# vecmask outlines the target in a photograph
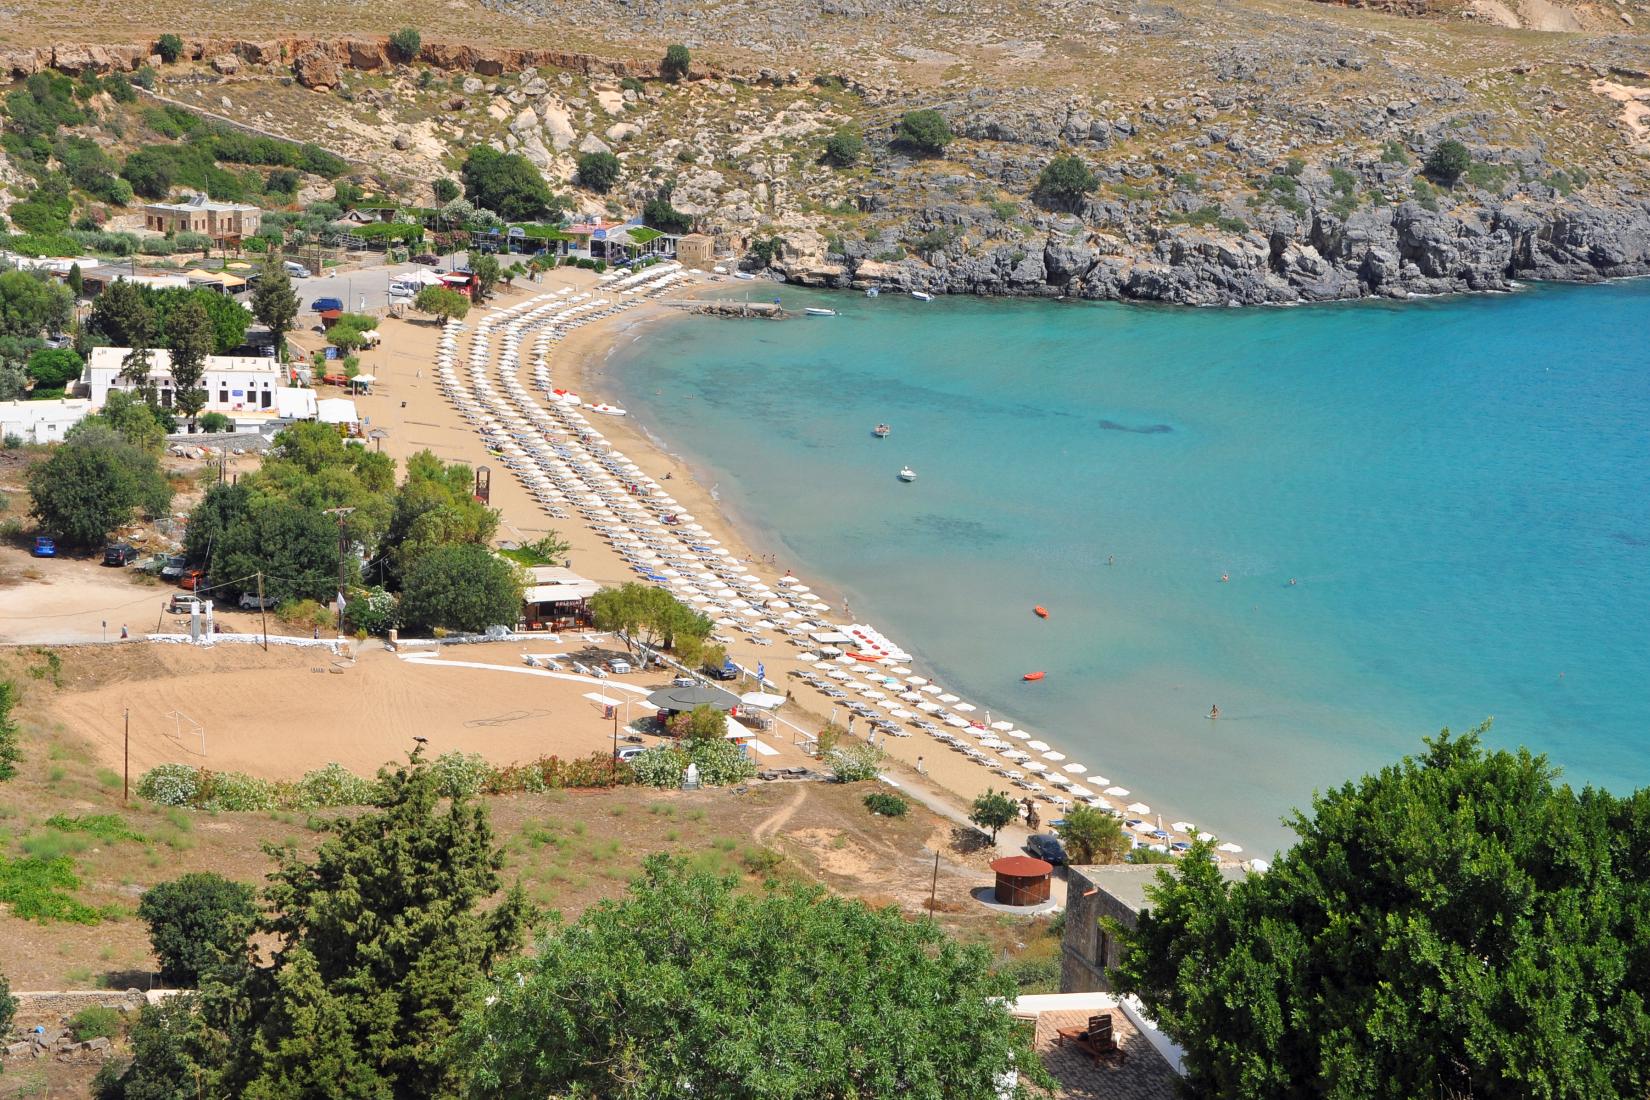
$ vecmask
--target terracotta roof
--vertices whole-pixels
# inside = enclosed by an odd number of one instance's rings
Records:
[[[1052,865],[1045,861],[1028,856],[1016,855],[1002,858],[991,863],[990,868],[994,873],[1015,877],[1038,877],[1050,874],[1053,870]]]

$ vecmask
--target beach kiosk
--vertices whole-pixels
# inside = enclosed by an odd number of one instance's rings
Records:
[[[998,859],[989,865],[996,876],[995,899],[999,904],[1014,906],[1032,906],[1044,903],[1050,899],[1052,867],[1048,862],[1028,856],[1016,855]]]

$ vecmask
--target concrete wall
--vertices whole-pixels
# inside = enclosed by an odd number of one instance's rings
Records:
[[[1102,918],[1111,918],[1129,929],[1136,926],[1136,915],[1133,910],[1096,885],[1095,879],[1086,874],[1082,867],[1067,867],[1068,899],[1062,950],[1061,993],[1076,993],[1111,990],[1104,971],[1119,962],[1119,948],[1115,938],[1099,926]]]

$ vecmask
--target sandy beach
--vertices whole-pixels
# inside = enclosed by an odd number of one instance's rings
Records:
[[[384,434],[372,443],[400,460],[427,448],[443,459],[491,468],[491,504],[501,512],[500,539],[526,542],[552,530],[571,544],[571,568],[589,579],[611,586],[638,579],[636,572],[605,539],[569,508],[566,518],[552,518],[439,389],[437,362],[442,328],[430,319],[386,319],[380,348],[363,354],[362,370],[376,376],[372,394],[356,398],[368,430]],[[777,588],[789,569],[812,585],[805,562],[762,561],[686,463],[668,453],[630,416],[603,415],[584,409],[611,445],[664,486],[689,515],[763,582]],[[680,310],[667,299],[701,297],[718,289],[712,277],[695,274],[670,288],[665,297],[639,301],[617,314],[573,328],[551,345],[548,358],[553,385],[579,394],[587,406],[608,400],[603,384],[612,348],[648,327],[669,323]],[[768,766],[799,764],[807,760],[796,743],[835,715],[840,725],[849,719],[842,707],[858,696],[833,701],[792,674],[813,673],[812,664],[797,659],[800,647],[782,636],[766,646],[729,630],[731,659],[749,670],[763,664],[772,690],[793,696],[779,712],[785,723],[763,738],[776,752],[761,759]],[[909,785],[938,788],[959,808],[990,787],[1021,797],[1025,792],[956,749],[901,723],[910,736],[876,738],[889,757],[891,778]],[[490,315],[565,288],[570,296],[588,292],[600,299],[604,290],[592,271],[555,270],[538,283],[500,289],[492,303],[471,311],[458,340],[457,364],[465,362],[477,324]],[[537,705],[554,708],[558,726],[532,742],[533,753],[590,751],[576,731],[589,704],[573,691],[564,704],[553,690]],[[517,758],[530,746],[505,738],[459,739],[496,759]],[[1066,777],[1099,792],[1115,780],[1102,776],[1106,761],[1077,758],[1094,772]],[[528,340],[523,340],[517,378],[528,391],[543,398],[533,380]],[[825,590],[815,594],[832,606],[820,619],[842,623],[840,597]],[[1142,796],[1131,793],[1109,799],[1118,810]],[[573,717],[564,746],[559,719],[564,712]],[[1057,805],[1038,804],[1044,821],[1059,814]],[[318,332],[299,337],[312,348],[320,344]],[[875,615],[859,608],[854,617],[875,624]],[[947,684],[944,689],[967,699],[966,688]],[[496,365],[500,329],[495,329],[491,354]],[[1064,757],[1044,774],[1063,775]],[[867,733],[864,721],[855,722],[855,735]],[[982,735],[978,728],[947,733]],[[727,324],[750,324],[756,321],[729,319]],[[1134,815],[1155,822],[1155,813]]]

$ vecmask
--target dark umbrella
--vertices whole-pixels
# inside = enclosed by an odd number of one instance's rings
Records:
[[[700,706],[710,706],[723,712],[729,712],[740,705],[740,699],[735,695],[719,688],[703,685],[673,686],[661,689],[650,694],[647,699],[648,704],[660,709],[679,712],[690,711]]]

